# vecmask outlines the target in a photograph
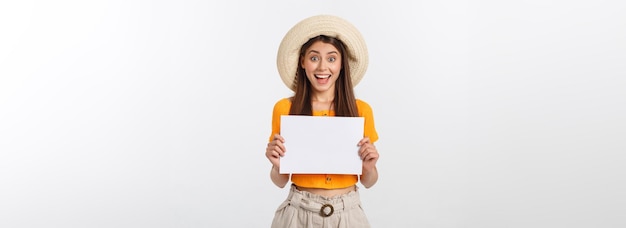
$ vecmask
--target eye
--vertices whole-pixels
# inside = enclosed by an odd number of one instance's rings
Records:
[[[330,62],[335,62],[336,60],[336,58],[335,57],[331,57],[327,60]]]
[[[312,61],[318,61],[318,57],[317,56],[313,56],[309,59]]]

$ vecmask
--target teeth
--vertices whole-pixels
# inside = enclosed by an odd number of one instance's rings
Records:
[[[325,79],[325,78],[329,78],[331,76],[329,75],[322,76],[316,75],[315,76],[316,78]]]

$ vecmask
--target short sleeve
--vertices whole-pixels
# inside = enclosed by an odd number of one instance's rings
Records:
[[[357,99],[357,106],[359,114],[359,116],[364,117],[364,137],[368,137],[370,138],[370,142],[373,143],[377,141],[378,140],[378,136],[377,132],[375,128],[374,117],[372,109],[369,104],[361,100]]]
[[[284,115],[288,115],[291,107],[291,102],[288,98],[284,98],[275,103],[273,110],[272,119],[272,132],[269,138],[269,142],[273,140],[275,134],[280,134],[280,126],[281,116]]]

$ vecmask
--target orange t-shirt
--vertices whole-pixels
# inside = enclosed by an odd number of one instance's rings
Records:
[[[358,179],[357,175],[325,174],[291,174],[291,182],[298,186],[310,188],[314,188],[335,189],[348,187],[357,183]],[[369,137],[371,144],[378,140],[378,136],[374,124],[373,112],[368,103],[358,99],[356,101],[359,116],[364,118],[364,137]],[[291,106],[291,102],[289,98],[283,98],[276,103],[273,110],[272,123],[272,133],[270,136],[269,140],[272,141],[275,134],[280,134],[280,125],[281,115],[289,115],[289,111]],[[326,115],[331,116],[335,115],[334,111],[328,110],[322,111],[313,111],[313,116],[322,116]]]

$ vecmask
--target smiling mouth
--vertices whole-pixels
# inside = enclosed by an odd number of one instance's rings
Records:
[[[327,75],[315,75],[315,78],[320,79],[326,79],[331,77],[331,75],[329,74]]]

